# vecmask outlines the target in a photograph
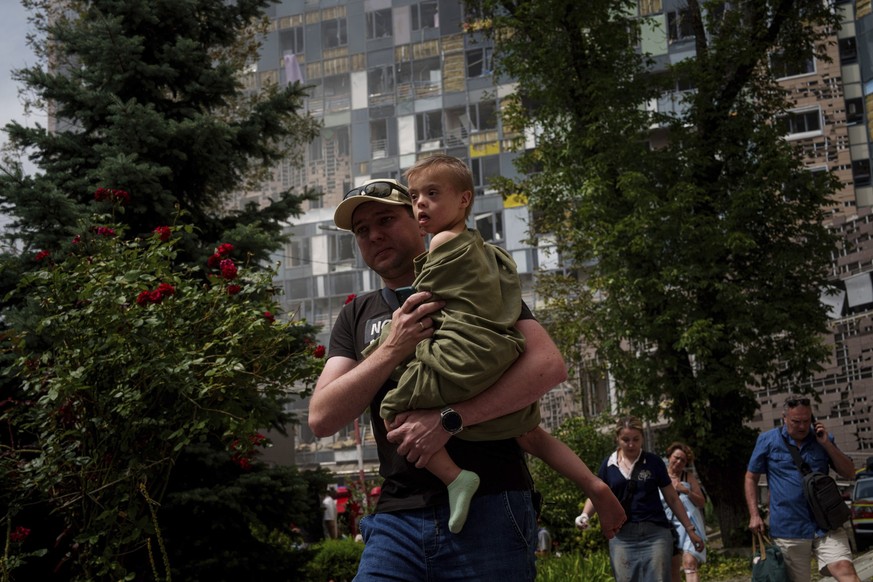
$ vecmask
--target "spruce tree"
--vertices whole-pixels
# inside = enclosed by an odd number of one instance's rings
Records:
[[[209,468],[208,456],[239,461],[252,459],[252,435],[267,426],[281,431],[292,420],[285,406],[290,399],[305,396],[321,366],[310,325],[277,321],[272,272],[261,270],[270,252],[283,244],[282,223],[317,193],[283,191],[267,206],[228,210],[231,194],[256,187],[276,162],[296,154],[317,132],[317,123],[302,112],[304,86],[265,86],[257,94],[243,90],[244,71],[256,58],[269,0],[22,0],[32,13],[37,33],[32,40],[40,64],[14,72],[33,106],[49,110],[51,127],[6,126],[13,152],[0,166],[0,208],[12,218],[0,259],[0,369],[0,482],[0,521],[7,549],[0,561],[0,576],[86,580],[165,575],[194,565],[183,563],[189,530],[176,529],[167,540],[160,533],[162,496],[169,489],[184,497],[190,483],[173,472],[180,454],[198,457]],[[235,524],[251,533],[251,544],[237,549],[250,561],[297,560],[274,540],[297,518],[302,498],[258,514],[244,507],[245,484],[278,486],[290,479],[278,471],[252,463],[258,478],[251,478],[247,462],[238,480],[216,494],[242,508]],[[208,492],[187,503],[191,511],[209,512]],[[29,156],[37,170],[27,176],[13,154]],[[200,476],[215,489],[218,470]]]
[[[180,209],[198,229],[184,250],[192,262],[209,255],[218,241],[231,242],[260,261],[281,243],[281,220],[301,212],[300,202],[316,195],[312,192],[282,192],[265,209],[251,205],[240,212],[226,210],[230,194],[258,184],[266,170],[313,138],[318,124],[301,111],[305,89],[298,84],[265,87],[257,93],[243,91],[244,69],[258,58],[258,33],[264,30],[267,0],[196,0],[181,2],[141,0],[23,0],[31,11],[36,33],[31,43],[40,62],[14,72],[31,104],[48,109],[51,127],[25,127],[14,121],[5,127],[11,146],[28,155],[38,170],[28,177],[8,158],[0,178],[0,204],[15,220],[7,238],[27,255],[66,241],[94,201],[94,191],[100,187],[122,189],[135,196],[122,218],[132,236],[147,234],[158,225],[173,224]],[[226,236],[234,229],[234,241]]]

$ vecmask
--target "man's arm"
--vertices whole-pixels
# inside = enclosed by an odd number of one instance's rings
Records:
[[[745,497],[748,511],[750,515],[749,529],[753,531],[763,531],[763,523],[758,508],[758,485],[760,474],[747,471],[745,475],[744,484]]]
[[[445,305],[438,301],[422,303],[432,296],[426,291],[411,296],[403,306],[394,312],[389,333],[386,339],[376,350],[360,363],[348,357],[329,357],[317,382],[309,406],[309,425],[315,436],[320,437],[330,436],[349,424],[364,411],[397,366],[413,353],[418,342],[433,335],[434,329],[429,315]]]
[[[819,441],[824,448],[831,460],[837,473],[844,479],[855,479],[855,465],[849,457],[842,451],[828,438],[827,431],[825,431],[823,442]]]
[[[846,455],[830,440],[828,432],[825,426],[822,422],[816,422],[813,427],[813,430],[817,441],[825,450],[829,456],[831,463],[838,474],[845,479],[851,480],[855,478],[855,468],[853,463],[850,458]]]
[[[545,330],[535,319],[524,319],[517,322],[515,327],[526,337],[525,350],[495,384],[475,397],[451,406],[461,415],[465,426],[470,426],[517,411],[535,402],[553,387],[566,379],[567,375],[566,365],[558,349]],[[393,424],[394,429],[388,434],[388,439],[398,444],[398,452],[419,467],[425,466],[433,453],[444,446],[450,435],[441,428],[439,410],[416,410],[398,414]]]

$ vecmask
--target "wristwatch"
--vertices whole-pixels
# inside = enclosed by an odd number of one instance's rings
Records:
[[[463,431],[463,422],[460,414],[450,407],[447,407],[441,410],[441,424],[444,430],[453,435]]]

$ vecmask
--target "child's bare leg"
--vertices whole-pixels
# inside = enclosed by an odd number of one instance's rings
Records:
[[[443,448],[433,455],[426,466],[429,471],[440,479],[447,487],[449,495],[450,512],[449,529],[452,533],[458,533],[462,530],[468,515],[470,503],[480,483],[478,475],[471,471],[463,470],[454,463],[447,451]]]
[[[626,520],[626,515],[620,503],[607,485],[592,473],[585,463],[564,443],[540,427],[536,428],[516,438],[520,446],[527,452],[541,459],[554,469],[575,483],[591,501],[600,518],[601,528],[605,535],[612,536]]]

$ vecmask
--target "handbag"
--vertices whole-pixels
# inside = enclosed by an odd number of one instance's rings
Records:
[[[789,582],[786,568],[781,550],[766,536],[761,531],[752,533],[752,557],[751,561],[752,573],[751,578],[752,582]]]
[[[812,511],[816,524],[824,530],[829,531],[839,528],[850,518],[851,511],[843,500],[835,480],[828,475],[818,472],[812,471],[808,464],[803,461],[796,446],[790,444],[786,438],[782,435],[798,469],[802,475],[802,483],[804,495]]]

